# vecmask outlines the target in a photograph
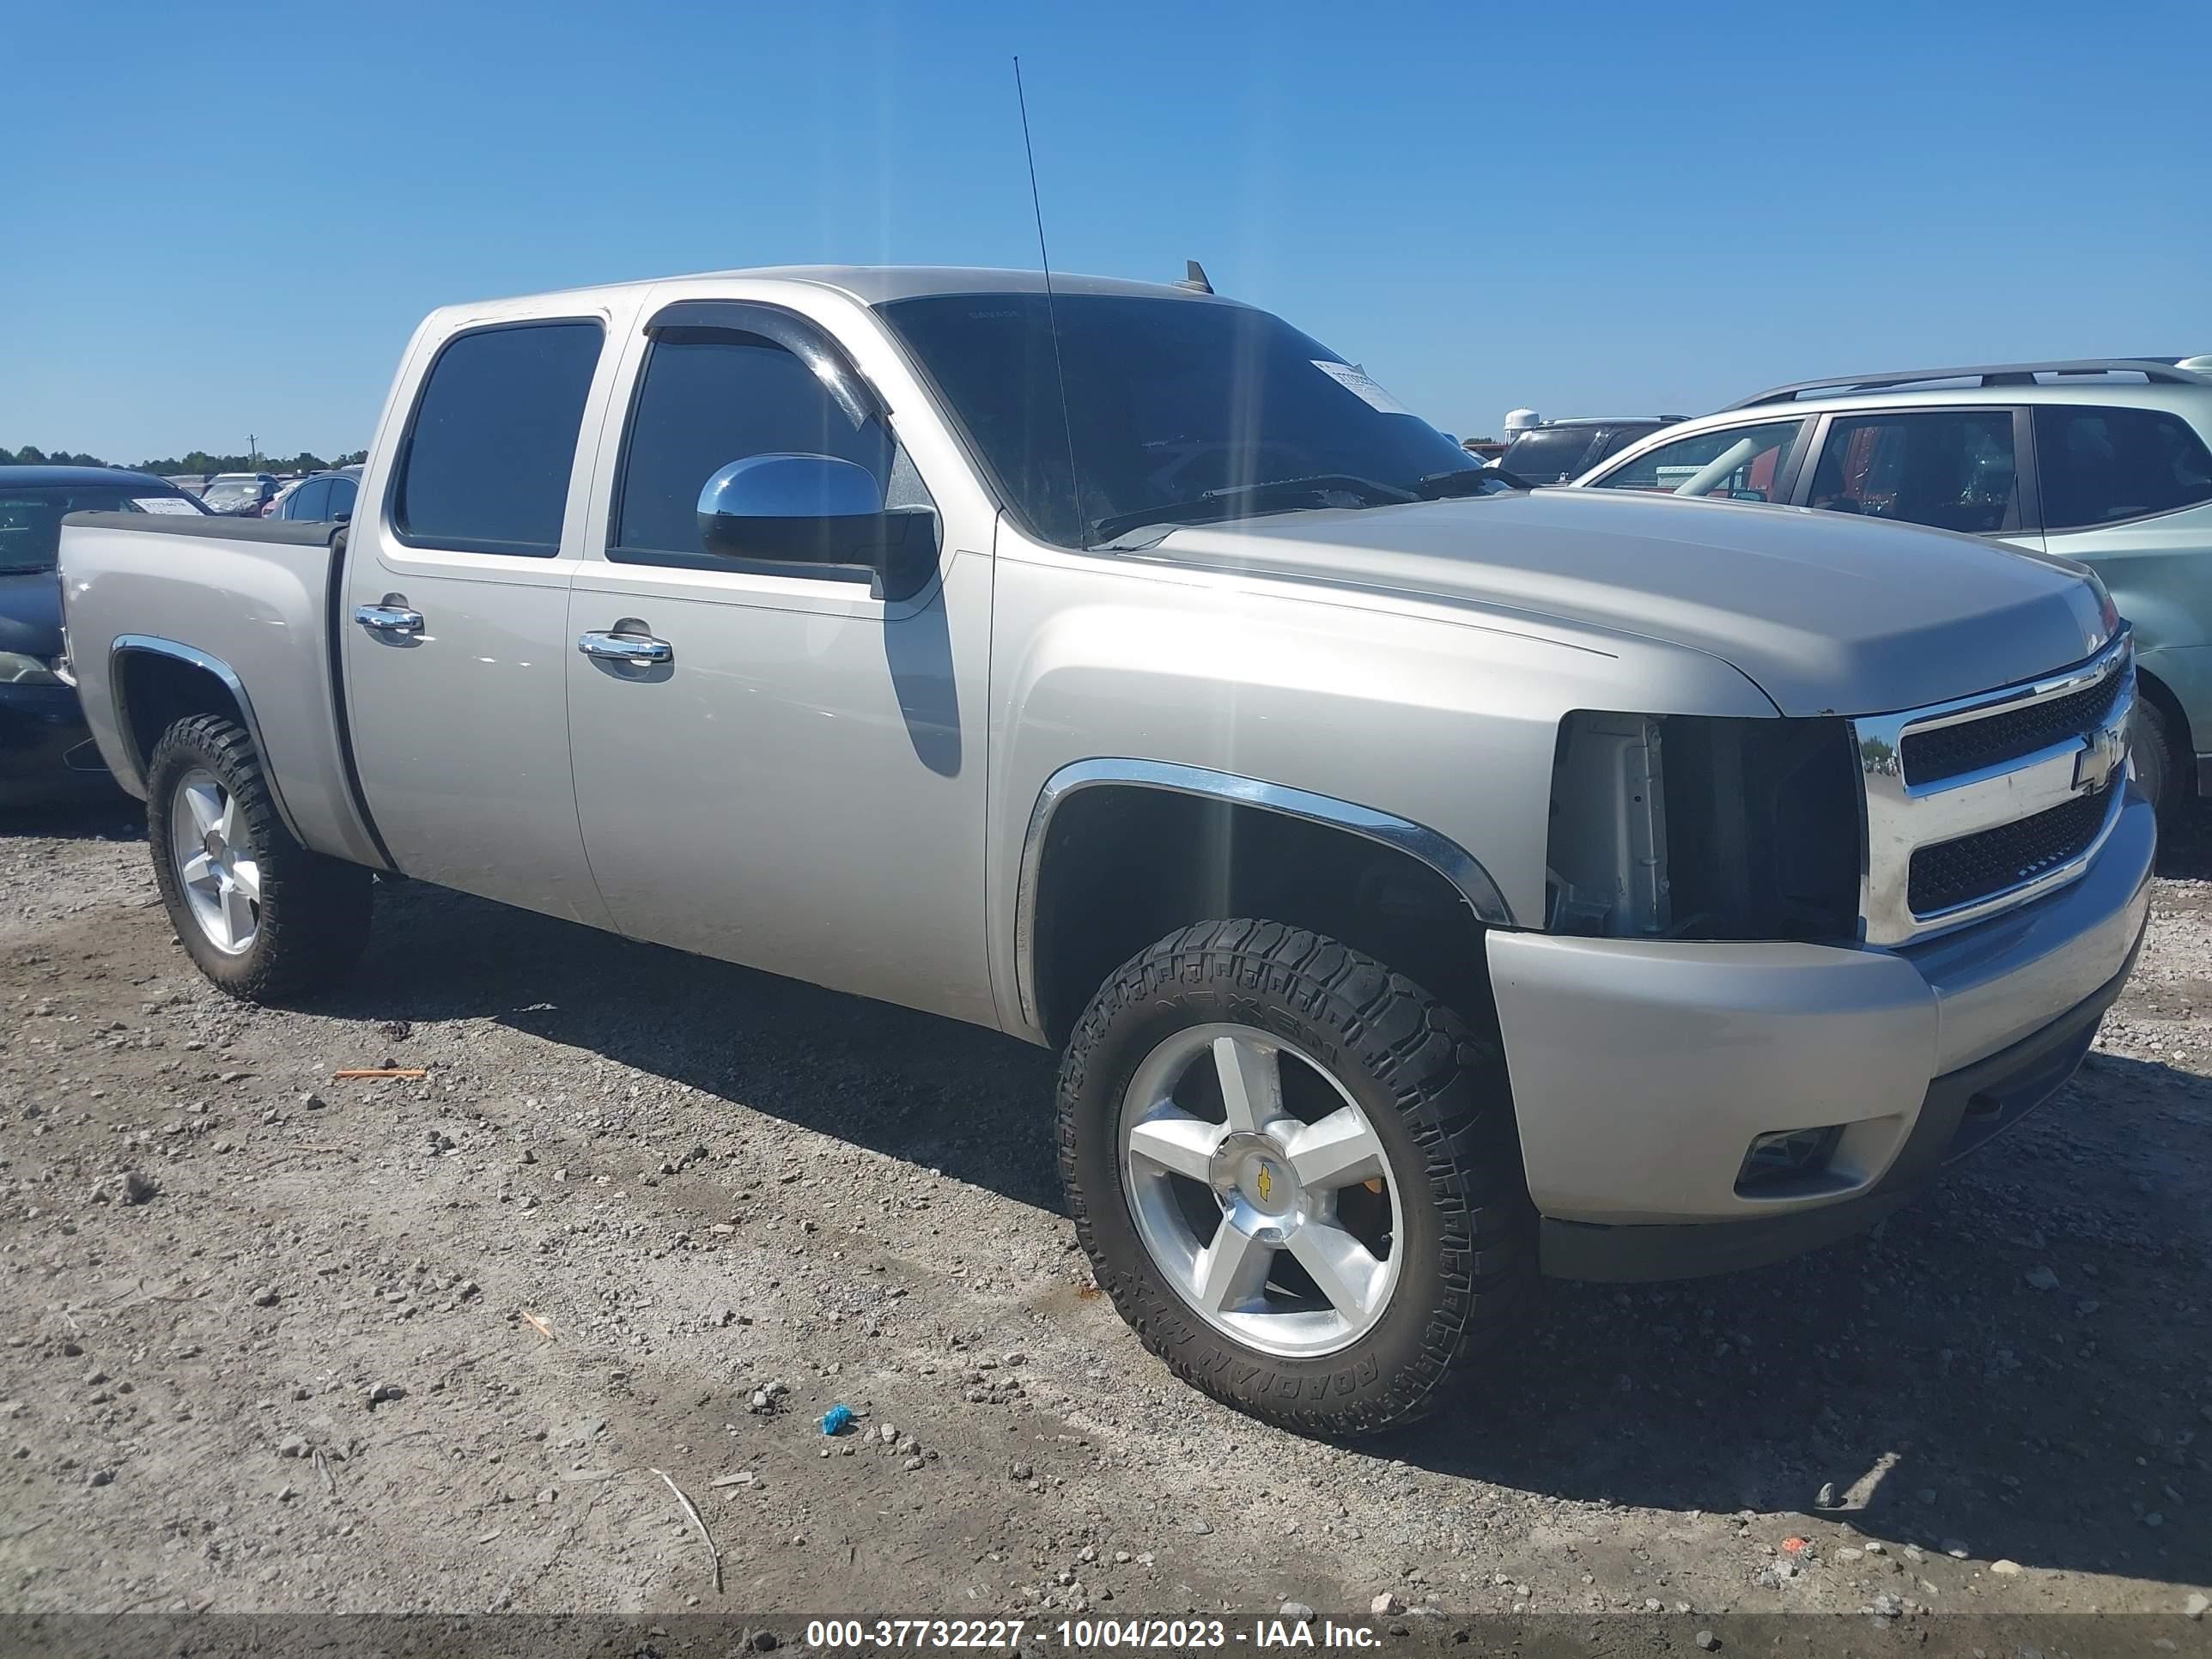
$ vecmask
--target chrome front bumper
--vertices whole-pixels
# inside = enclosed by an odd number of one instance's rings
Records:
[[[2029,1041],[2118,986],[2147,919],[2156,829],[2149,805],[2130,792],[2088,866],[2072,884],[1996,917],[1903,948],[1589,939],[1494,929],[1486,945],[1532,1198],[1546,1218],[1621,1231],[1761,1223],[1844,1205],[1881,1191],[1897,1168],[1937,1084]],[[1735,1187],[1751,1140],[1765,1133],[1834,1125],[1844,1127],[1818,1189],[1747,1196]]]

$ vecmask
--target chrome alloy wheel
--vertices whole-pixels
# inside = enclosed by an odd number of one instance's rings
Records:
[[[171,855],[181,890],[195,922],[210,944],[228,955],[242,955],[251,948],[258,932],[261,892],[261,871],[236,797],[209,769],[196,767],[181,780],[172,799],[170,823]]]
[[[1123,1186],[1136,1228],[1150,1257],[1196,1314],[1237,1340],[1279,1358],[1318,1357],[1343,1349],[1364,1335],[1384,1313],[1399,1278],[1403,1226],[1400,1195],[1379,1136],[1345,1086],[1302,1050],[1252,1026],[1211,1023],[1174,1033],[1135,1067],[1121,1103],[1118,1135]]]

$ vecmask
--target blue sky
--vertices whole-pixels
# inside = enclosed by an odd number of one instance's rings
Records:
[[[223,5],[187,27],[174,7],[0,3],[6,231],[0,238],[0,440],[137,459],[196,447],[334,453],[364,442],[407,332],[426,308],[459,299],[753,264],[825,260],[1034,264],[1036,250],[1009,58],[1023,54],[1052,253],[1061,269],[1167,279],[1200,258],[1220,289],[1284,313],[1449,430],[1489,434],[1516,404],[1557,414],[1705,410],[1770,383],[1822,374],[2034,356],[2212,352],[2212,8],[2204,0],[1736,5],[1527,0],[1510,5],[695,3]]]

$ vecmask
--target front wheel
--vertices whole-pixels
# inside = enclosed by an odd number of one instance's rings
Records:
[[[1164,939],[1117,971],[1087,1009],[1066,1056],[1060,1087],[1061,1170],[1068,1202],[1098,1281],[1141,1339],[1181,1376],[1227,1403],[1286,1428],[1336,1437],[1375,1432],[1436,1406],[1455,1375],[1498,1336],[1535,1269],[1531,1225],[1502,1058],[1443,1003],[1374,959],[1320,935],[1271,921],[1206,922]]]
[[[2159,708],[2139,693],[2133,714],[2130,743],[2137,786],[2163,820],[2172,818],[2180,793],[2177,785],[2178,766],[2166,719]]]
[[[210,714],[179,720],[159,740],[148,764],[148,829],[157,884],[179,939],[206,977],[228,994],[253,1001],[282,1002],[325,988],[349,969],[368,943],[373,880],[368,870],[313,853],[295,841],[276,812],[259,759],[249,735],[234,722]]]

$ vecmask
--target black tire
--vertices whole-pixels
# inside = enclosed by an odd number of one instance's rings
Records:
[[[2171,821],[2186,792],[2179,787],[2179,771],[2166,719],[2157,705],[2139,693],[2133,714],[2130,734],[2130,750],[2137,785],[2163,821]]]
[[[176,722],[158,740],[148,765],[148,836],[159,890],[178,937],[198,968],[219,988],[242,1000],[266,1003],[289,1002],[325,989],[346,975],[361,956],[369,936],[373,879],[368,870],[308,851],[293,837],[274,810],[261,762],[247,733],[234,722],[216,715],[199,715]],[[176,851],[173,811],[178,790],[188,777],[210,773],[235,802],[259,876],[259,902],[251,945],[236,954],[220,948],[204,928],[184,891]]]
[[[1098,1282],[1141,1340],[1181,1377],[1227,1404],[1286,1429],[1336,1437],[1369,1434],[1413,1419],[1442,1402],[1470,1363],[1497,1346],[1536,1271],[1533,1228],[1503,1056],[1440,1001],[1383,964],[1331,939],[1272,921],[1243,920],[1203,923],[1166,938],[1118,969],[1089,1005],[1068,1047],[1060,1078],[1060,1154],[1066,1201]],[[1120,1150],[1124,1092],[1139,1063],[1180,1030],[1223,1022],[1255,1028],[1292,1045],[1334,1075],[1382,1141],[1404,1217],[1397,1284],[1375,1324],[1345,1348],[1314,1358],[1282,1358],[1236,1340],[1196,1313],[1153,1260],[1133,1218]]]

